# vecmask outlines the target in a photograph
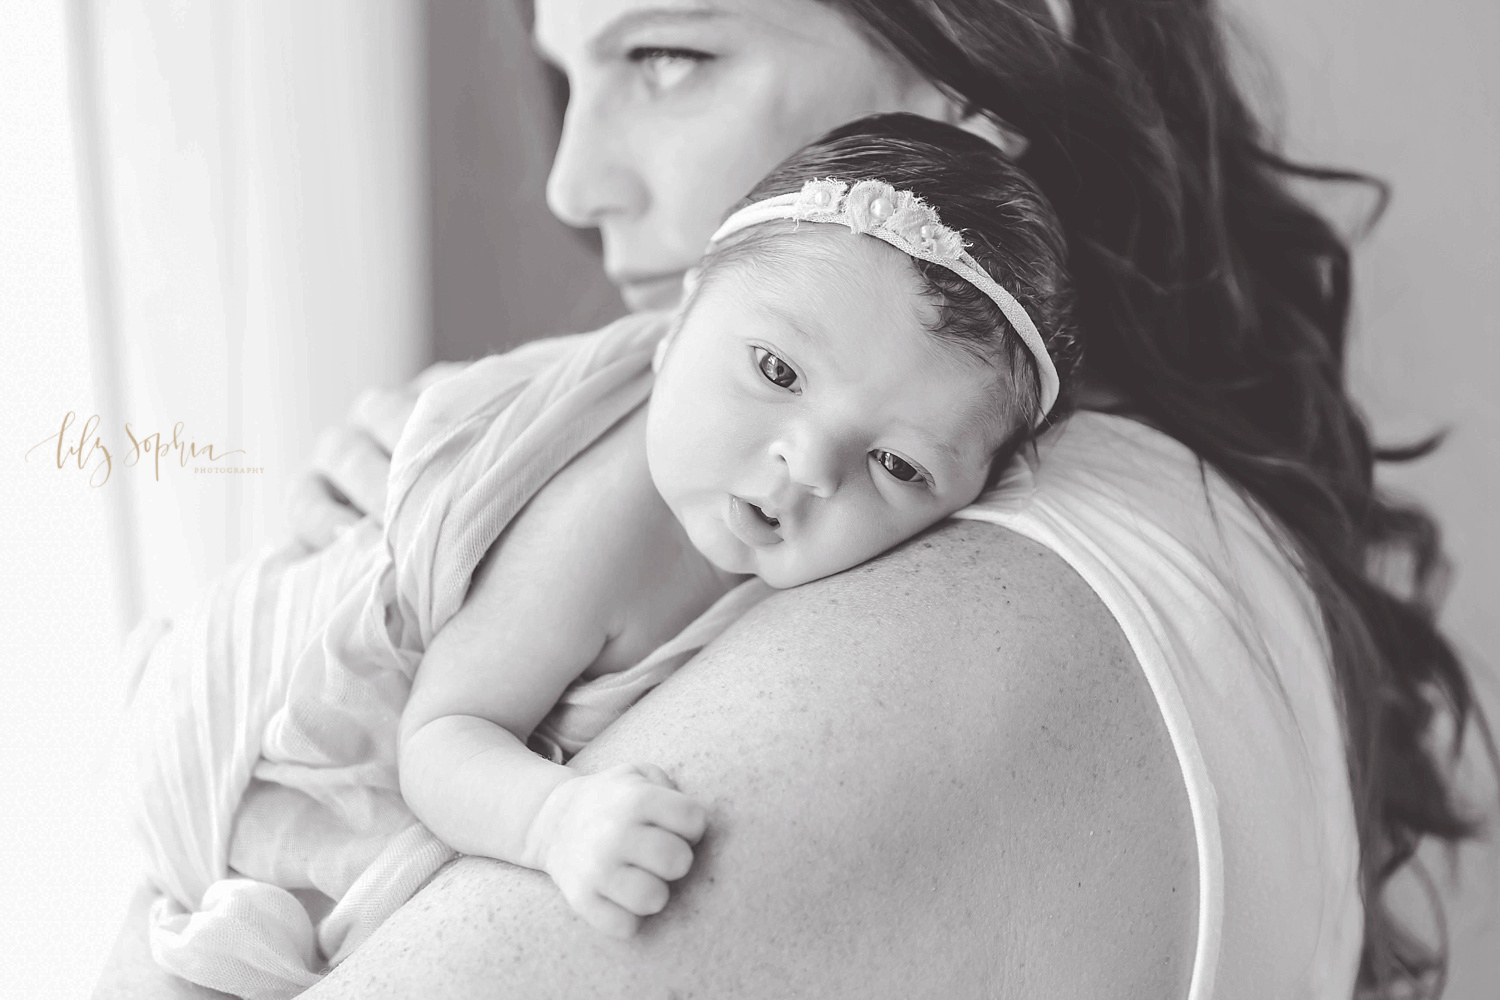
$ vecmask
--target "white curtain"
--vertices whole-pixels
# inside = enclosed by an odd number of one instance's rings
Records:
[[[280,493],[305,462],[315,431],[338,418],[361,387],[407,377],[428,354],[422,12],[418,0],[7,0],[0,1],[0,431],[0,620],[7,637],[0,649],[0,807],[2,996],[89,996],[141,875],[117,799],[118,636],[142,611],[180,613],[227,561],[282,533]],[[264,473],[208,476],[165,463],[157,483],[149,465],[125,468],[127,422],[137,434],[170,430],[180,420],[188,439],[247,452],[230,460]],[[91,485],[92,472],[58,464],[51,439],[68,411],[101,416],[97,431],[114,455],[109,481]]]
[[[211,464],[262,470],[238,474],[199,474],[210,462],[166,451],[158,479],[149,454],[136,467],[115,469],[115,552],[126,626],[141,613],[180,613],[229,562],[286,533],[285,493],[306,464],[318,430],[340,420],[360,389],[409,378],[430,356],[422,23],[419,0],[73,0],[73,51],[85,191],[86,255],[90,255],[93,341],[99,397],[124,452],[131,448],[126,422],[138,439],[159,431],[165,445],[180,422],[179,442],[242,452]]]

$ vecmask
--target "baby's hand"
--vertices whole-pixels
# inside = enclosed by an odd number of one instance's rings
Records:
[[[647,764],[616,766],[598,773],[569,779],[555,789],[539,811],[528,836],[527,853],[552,878],[575,911],[595,928],[620,939],[634,935],[642,918],[662,911],[669,898],[668,883],[684,876],[692,865],[692,846],[705,832],[707,819],[705,807],[678,790],[660,768]]]

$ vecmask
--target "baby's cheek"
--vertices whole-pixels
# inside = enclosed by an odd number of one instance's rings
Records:
[[[652,410],[648,424],[647,453],[653,474],[677,482],[690,481],[701,468],[716,452],[711,424],[713,413],[705,401],[674,386],[671,391],[653,393]]]
[[[886,519],[873,517],[849,517],[836,524],[823,524],[825,529],[803,556],[801,568],[808,581],[840,573],[859,565],[879,555],[903,539],[898,529]]]

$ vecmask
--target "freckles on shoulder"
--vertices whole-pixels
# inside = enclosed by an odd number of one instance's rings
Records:
[[[949,521],[858,568],[771,596],[757,611],[750,635],[776,635],[784,648],[821,663],[819,673],[828,678],[846,666],[865,682],[924,696],[939,688],[947,688],[945,717],[928,721],[941,726],[957,705],[988,706],[1006,716],[1016,704],[1032,703],[1032,714],[1057,713],[1071,725],[1075,719],[1090,718],[1098,731],[1116,733],[1123,745],[1134,742],[1137,729],[1165,736],[1164,724],[1144,674],[1118,622],[1084,580],[1056,553],[1011,531],[981,522]],[[754,658],[753,643],[737,642],[737,653]],[[990,716],[976,735],[995,723]]]
[[[888,615],[908,616],[928,608],[952,615],[979,613],[974,625],[982,629],[1001,623],[990,616],[1007,607],[1044,603],[1056,615],[1076,612],[1079,617],[1093,617],[1093,612],[1105,610],[1085,583],[1060,557],[1045,547],[999,526],[966,520],[946,520],[889,551],[845,573],[819,582],[820,595],[837,601],[842,596],[861,597],[856,606]]]

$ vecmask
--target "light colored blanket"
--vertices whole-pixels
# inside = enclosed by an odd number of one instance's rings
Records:
[[[652,350],[665,330],[665,316],[629,317],[597,333],[541,341],[481,361],[423,393],[394,454],[384,526],[367,517],[325,550],[309,554],[294,546],[273,551],[231,569],[184,622],[143,622],[127,645],[127,660],[138,677],[128,709],[135,770],[131,818],[163,896],[150,913],[151,952],[164,968],[193,982],[256,1000],[294,996],[340,962],[454,855],[411,814],[399,792],[396,756],[397,726],[422,652],[464,600],[474,569],[507,524],[556,472],[650,395]],[[754,579],[724,597],[687,630],[630,670],[572,686],[533,736],[533,746],[559,761],[575,752],[768,592]],[[300,902],[320,893],[334,903],[326,915]]]

